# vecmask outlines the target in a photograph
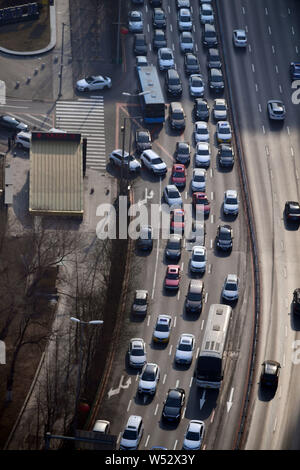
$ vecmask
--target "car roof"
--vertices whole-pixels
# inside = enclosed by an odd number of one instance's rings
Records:
[[[196,127],[199,128],[208,128],[208,124],[204,121],[197,121],[195,124]]]
[[[180,266],[178,265],[168,265],[167,267],[167,271],[173,273],[178,273],[180,269]]]
[[[172,317],[170,315],[160,314],[157,319],[157,323],[162,324],[166,324],[170,323]]]
[[[183,16],[191,16],[191,13],[189,9],[187,8],[183,8],[179,9],[179,14]]]
[[[181,142],[176,142],[176,146],[180,148],[181,147],[189,147],[190,149],[190,144],[187,142],[179,141]]]
[[[230,127],[230,125],[228,121],[218,121],[217,126],[220,128],[225,128]]]
[[[107,428],[110,424],[110,422],[106,420],[96,420],[95,425],[94,423],[93,431],[104,433]]]
[[[205,425],[203,421],[197,420],[191,420],[188,425],[188,429],[192,432],[198,432],[200,427],[203,427]]]
[[[140,416],[135,415],[131,415],[128,419],[126,427],[128,428],[132,428],[131,427],[135,429],[137,428],[142,420],[142,417]]]
[[[148,291],[146,290],[136,290],[135,293],[135,298],[143,299],[147,297],[148,293]]]
[[[157,157],[161,158],[160,157],[156,152],[151,149],[148,149],[144,151],[143,154],[145,154],[151,159],[157,158]]]
[[[185,171],[185,166],[184,164],[174,163],[173,165],[173,169],[176,170],[180,170]]]
[[[225,195],[226,193],[226,197],[237,197],[237,192],[236,190],[232,190],[228,189],[230,190],[226,190]]]
[[[172,78],[177,77],[175,78],[179,77],[179,75],[177,71],[178,70],[172,69],[168,69],[167,71],[167,75]]]
[[[199,293],[203,290],[203,286],[204,284],[202,280],[196,279],[194,279],[190,281],[189,286],[189,290],[190,292]]]
[[[196,337],[192,334],[187,333],[183,333],[181,334],[179,339],[180,343],[189,344],[191,344],[195,338]]]
[[[201,168],[194,168],[193,170],[193,174],[196,175],[206,175],[206,173],[207,173],[205,169]]]
[[[192,37],[192,33],[189,31],[183,31],[179,34],[183,37]]]
[[[280,367],[280,366],[279,362],[271,360],[267,360],[263,362],[265,373],[273,375],[275,375]]]
[[[237,283],[238,281],[238,276],[235,274],[228,274],[226,277],[226,282]]]
[[[226,224],[224,225],[220,225],[219,228],[220,232],[226,232],[231,231],[231,226]]]
[[[203,246],[194,246],[192,250],[193,254],[204,254],[206,252],[206,248]]]
[[[179,194],[179,191],[177,187],[175,186],[177,185],[175,185],[169,184],[171,185],[167,185],[166,188],[168,191],[172,190],[176,190]]]
[[[184,390],[180,388],[175,388],[173,389],[169,389],[167,394],[169,398],[170,396],[171,398],[175,397],[173,398],[178,398],[183,392],[184,394]]]

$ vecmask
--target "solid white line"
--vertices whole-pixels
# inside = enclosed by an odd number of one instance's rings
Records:
[[[150,26],[151,25],[147,24],[147,28],[148,34],[150,31]]]
[[[153,299],[154,298],[154,294],[156,281],[157,271],[158,263],[159,247],[160,239],[158,236],[157,246],[156,257],[155,266],[153,282],[152,294],[151,298]],[[160,179],[160,183],[159,194],[161,194],[161,177]],[[160,204],[160,211],[161,209],[161,202]]]
[[[196,353],[196,358],[198,358],[200,348],[198,346]]]
[[[214,198],[214,192],[211,192],[211,200],[215,199]]]
[[[242,7],[242,13],[245,14],[245,9],[246,8]]]
[[[178,290],[177,296],[177,300],[181,299],[180,298],[180,290]]]
[[[22,109],[30,109],[30,107],[21,106],[17,106],[4,104],[3,107],[13,108]]]
[[[290,147],[292,157],[294,157],[294,151],[292,146],[291,149]]]
[[[215,413],[215,408],[212,413],[212,416],[210,422],[212,423],[214,419]]]
[[[211,239],[210,242],[210,248],[212,248],[213,244],[213,239]]]
[[[212,213],[211,218],[211,222],[213,225],[214,221],[214,216]]]
[[[172,32],[173,31],[172,24],[170,24],[170,31]]]
[[[258,84],[255,84],[255,89],[257,93],[258,91]]]

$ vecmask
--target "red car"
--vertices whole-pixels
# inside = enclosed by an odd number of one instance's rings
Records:
[[[171,231],[174,232],[174,231],[178,232],[180,231],[182,232],[184,228],[184,210],[182,209],[175,209],[170,212],[171,217],[170,222]]]
[[[185,165],[181,164],[174,164],[172,168],[172,173],[171,180],[172,184],[176,185],[178,187],[184,187],[186,184],[186,170]]]
[[[180,276],[180,266],[178,265],[169,265],[167,268],[165,280],[165,288],[168,289],[172,290],[176,290],[179,288]]]
[[[207,197],[205,193],[201,192],[194,192],[193,195],[193,205],[196,211],[200,211],[205,213],[204,214],[205,216],[209,216],[210,210],[210,204]]]

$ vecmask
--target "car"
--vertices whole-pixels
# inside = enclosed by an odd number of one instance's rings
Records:
[[[185,393],[184,389],[180,388],[175,388],[173,389],[169,389],[167,393],[166,399],[164,402],[162,413],[162,418],[164,421],[175,422],[179,422],[181,418],[183,407],[185,403]]]
[[[300,206],[299,202],[295,201],[288,201],[285,203],[285,207],[284,211],[287,222],[288,221],[300,222]]]
[[[138,289],[135,291],[134,302],[133,300],[132,310],[134,314],[139,315],[145,315],[147,314],[149,298],[149,295],[147,290]]]
[[[178,189],[175,185],[167,185],[164,189],[164,191],[163,196],[166,203],[170,206],[175,206],[182,207],[182,198]]]
[[[194,134],[195,142],[208,142],[209,140],[209,129],[207,123],[204,121],[196,121],[195,123]]]
[[[0,127],[1,127],[5,128],[11,131],[19,132],[20,131],[26,132],[30,131],[28,125],[22,122],[15,118],[8,115],[3,115],[1,116],[0,117]]]
[[[210,204],[206,194],[203,192],[194,192],[192,196],[193,206],[195,209],[196,213],[203,213],[205,217],[210,215]]]
[[[193,26],[192,23],[191,12],[189,8],[180,8],[178,12],[177,19],[178,23],[178,27],[179,31],[191,31]]]
[[[199,61],[195,54],[191,53],[186,53],[184,57],[184,63],[185,73],[188,75],[195,74],[199,74],[200,72],[200,66]]]
[[[167,259],[170,259],[178,262],[181,256],[182,239],[180,235],[175,234],[171,234],[167,242],[165,253]]]
[[[232,137],[232,133],[230,123],[227,121],[218,121],[217,124],[216,129],[217,141],[219,144],[222,143],[231,143]]]
[[[193,74],[189,76],[189,91],[191,96],[198,97],[203,97],[204,93],[204,80],[202,75],[200,74]]]
[[[224,194],[224,196],[223,211],[225,215],[237,215],[239,210],[239,204],[237,192],[236,190],[226,190]]]
[[[177,10],[183,8],[190,8],[190,0],[176,0],[176,4]]]
[[[294,314],[300,315],[300,288],[296,288],[293,293],[293,302],[292,300],[293,310]]]
[[[159,68],[161,71],[170,69],[175,67],[174,53],[173,53],[172,49],[167,47],[163,47],[158,49],[158,62]]]
[[[124,154],[122,149],[114,149],[109,156],[109,160],[112,165],[115,165],[121,167],[123,166],[128,167],[130,172],[136,172],[140,170],[141,166],[141,165],[131,154],[130,156],[128,152],[124,151]]]
[[[194,42],[192,33],[189,31],[182,31],[179,38],[179,43],[181,52],[185,53],[188,52],[193,52],[194,50]]]
[[[197,450],[201,449],[202,442],[204,437],[205,429],[205,424],[203,421],[197,420],[191,420],[188,424],[184,438],[182,449],[185,450]]]
[[[165,29],[166,27],[166,16],[165,12],[163,8],[159,7],[160,8],[154,8],[153,13],[153,17],[152,21],[153,25],[153,28],[161,29]]]
[[[177,234],[181,234],[184,230],[184,222],[185,224],[184,217],[184,210],[182,209],[175,209],[170,212],[170,228],[171,232],[175,232]]]
[[[201,313],[203,305],[204,288],[204,284],[202,280],[196,279],[192,279],[189,284],[188,292],[186,296],[185,304],[185,308],[187,312],[196,313]]]
[[[223,75],[221,69],[211,68],[210,67],[208,76],[209,84],[210,89],[216,92],[222,92],[224,89],[224,80]]]
[[[206,188],[206,170],[201,168],[194,168],[193,171],[191,184],[191,188],[192,192],[205,192]]]
[[[158,315],[158,317],[155,325],[153,334],[152,339],[153,342],[158,343],[168,343],[169,341],[171,330],[172,321],[172,317],[169,315],[160,314],[162,315]]]
[[[201,24],[203,24],[210,23],[210,24],[214,23],[214,14],[212,6],[210,3],[202,3],[200,6],[200,20]]]
[[[151,149],[142,152],[141,157],[141,162],[143,166],[153,173],[153,175],[164,176],[167,172],[167,167],[165,163],[158,154]]]
[[[290,65],[290,75],[292,80],[295,80],[300,79],[300,62],[291,62]]]
[[[191,273],[204,273],[206,269],[207,255],[206,248],[203,246],[194,246],[192,250],[192,252],[190,262],[190,269]]]
[[[135,138],[137,152],[141,153],[142,152],[144,151],[152,148],[152,144],[151,135],[149,131],[145,129],[140,129],[136,131]]]
[[[267,103],[267,108],[269,116],[269,119],[274,120],[284,120],[286,115],[286,111],[284,103],[280,100],[269,100]]]
[[[170,69],[166,71],[165,79],[165,83],[166,89],[168,94],[172,96],[181,96],[182,94],[182,83],[179,76],[178,72],[174,69]]]
[[[222,298],[228,301],[233,301],[238,300],[239,294],[239,279],[237,275],[235,274],[228,274],[225,279],[224,284],[222,291]]]
[[[102,420],[96,420],[95,424],[93,428],[93,432],[98,432],[102,434],[108,434],[110,429],[110,422],[106,420]]]
[[[137,241],[138,243],[138,249],[145,251],[151,251],[153,247],[153,239],[152,228],[150,225],[146,225],[141,227],[139,237]]]
[[[19,131],[21,132],[18,132],[15,139],[15,143],[17,146],[17,147],[25,149],[29,149],[31,144],[31,133],[29,132]]]
[[[129,361],[129,365],[134,368],[139,368],[144,366],[147,361],[146,360],[147,356],[146,351],[146,346],[145,341],[141,338],[133,338],[130,340],[128,353]]]
[[[185,128],[185,114],[181,103],[179,102],[172,102],[170,103],[169,112],[169,116],[170,124],[171,128],[177,131],[183,131]]]
[[[233,30],[233,43],[235,47],[240,47],[245,48],[247,45],[247,40],[246,31],[243,29],[237,29]]]
[[[138,387],[138,394],[144,394],[155,395],[157,388],[158,382],[160,378],[160,369],[158,365],[154,363],[145,363],[140,375]]]
[[[223,120],[221,121],[225,121],[227,120],[228,112],[227,104],[225,99],[221,98],[215,98],[213,104],[213,116],[216,121]]]
[[[134,32],[135,33],[139,32],[143,32],[143,16],[141,11],[137,11],[133,10],[135,11],[130,11],[128,14],[128,28],[130,32]]]
[[[165,31],[162,29],[154,29],[153,36],[153,48],[154,50],[158,50],[160,48],[167,47],[167,40]]]
[[[195,166],[198,167],[209,167],[211,158],[210,146],[208,142],[198,142],[196,146],[195,161]]]
[[[233,243],[233,232],[231,226],[226,224],[227,225],[219,225],[217,230],[216,241],[217,248],[224,251],[228,251],[232,249]]]
[[[134,54],[137,55],[147,55],[148,49],[146,38],[146,35],[143,33],[136,33],[134,36]]]
[[[148,56],[138,55],[136,57],[136,67],[138,71],[140,68],[141,67],[147,66],[149,65],[147,57]]]
[[[176,185],[177,187],[184,188],[186,184],[186,172],[185,165],[183,164],[179,164],[175,163],[177,164],[173,164],[171,176],[171,180],[172,184]]]
[[[222,144],[219,146],[218,153],[218,158],[219,164],[220,166],[225,168],[232,167],[234,164],[234,152],[233,147],[229,144]]]
[[[178,342],[177,345],[174,359],[176,364],[189,365],[192,363],[195,344],[195,336],[192,334],[182,333],[184,334],[181,334]]]
[[[182,163],[186,165],[188,165],[190,161],[190,156],[191,152],[190,143],[181,141],[176,143],[175,156],[175,160],[180,163]]]
[[[195,99],[194,108],[194,115],[196,120],[201,120],[201,121],[210,119],[209,118],[209,106],[207,100],[204,98],[197,98]]]
[[[266,387],[270,389],[276,389],[278,385],[279,376],[280,370],[281,367],[279,362],[272,360],[265,360],[262,364],[262,368],[260,380],[260,383],[262,387]]]
[[[137,449],[142,438],[143,432],[144,431],[143,424],[143,420],[141,416],[131,415],[128,420],[125,428],[121,436],[120,445],[120,450],[135,450]]]
[[[76,86],[77,91],[83,92],[99,90],[103,90],[105,88],[111,88],[112,86],[112,82],[110,77],[106,76],[98,75],[99,76],[94,75],[92,76],[88,76],[84,78],[77,81]]]
[[[215,68],[220,69],[222,65],[219,52],[217,48],[211,47],[210,47],[207,52],[207,65],[209,69],[211,68]]]
[[[218,43],[217,36],[215,28],[216,27],[212,24],[206,23],[204,25],[202,37],[202,41],[204,46],[209,47],[213,47],[217,45]]]
[[[165,279],[164,284],[165,289],[170,290],[177,290],[179,289],[180,277],[181,275],[180,270],[180,266],[178,265],[168,265],[167,267]]]

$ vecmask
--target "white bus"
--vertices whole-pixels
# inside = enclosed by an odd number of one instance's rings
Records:
[[[223,354],[225,349],[227,334],[229,327],[229,322],[231,317],[232,309],[230,306],[222,304],[214,304],[210,306],[205,332],[201,349],[197,361],[195,376],[196,376],[196,382],[198,386],[204,388],[219,389],[223,378],[223,371],[224,367]]]

